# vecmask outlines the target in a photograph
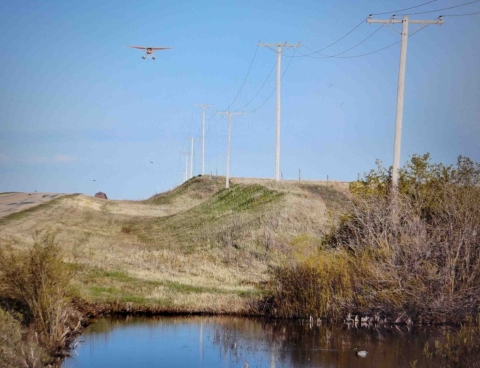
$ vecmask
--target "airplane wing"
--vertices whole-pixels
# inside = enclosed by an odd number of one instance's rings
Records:
[[[127,47],[139,49],[145,50],[149,49],[154,50],[163,50],[172,49],[172,47],[151,47],[135,46],[127,46]]]

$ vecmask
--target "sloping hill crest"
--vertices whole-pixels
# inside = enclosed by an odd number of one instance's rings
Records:
[[[151,305],[158,310],[192,311],[239,312],[245,307],[245,302],[259,292],[258,286],[268,279],[268,268],[282,261],[300,239],[320,239],[332,221],[347,208],[349,201],[341,184],[330,183],[328,188],[325,183],[299,182],[278,182],[264,179],[232,179],[230,190],[224,188],[224,177],[195,177],[171,191],[157,195],[143,201],[125,201],[105,200],[83,195],[66,195],[30,209],[7,216],[0,220],[0,247],[11,245],[16,249],[28,248],[33,242],[34,234],[53,231],[64,252],[64,259],[75,269],[74,288],[79,298],[94,302],[136,303],[143,306]]]

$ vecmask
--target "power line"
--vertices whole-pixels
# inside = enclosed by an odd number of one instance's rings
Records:
[[[365,56],[379,52],[389,48],[400,43],[402,41],[398,41],[396,42],[391,44],[387,46],[377,50],[363,54],[358,55],[346,56],[340,56],[334,58],[355,58]]]
[[[254,96],[241,108],[235,111],[243,111],[258,95],[262,90],[276,66],[277,62],[275,60],[275,62],[270,70],[270,71],[265,79],[262,84],[260,88]]]
[[[357,25],[343,36],[334,42],[327,46],[321,49],[316,51],[312,50],[313,52],[309,54],[303,54],[303,56],[307,56],[320,53],[320,52],[325,50],[336,44],[345,38],[362,25],[364,22],[368,17],[363,19]],[[432,0],[412,7],[381,13],[375,13],[370,15],[378,15],[389,14],[393,13],[412,9],[420,7],[434,2],[438,0]]]
[[[247,113],[253,113],[257,111],[261,108],[268,102],[275,92],[276,90],[276,88],[272,90],[272,91],[266,100],[259,106],[255,109],[250,111],[245,112]],[[281,79],[283,79],[283,78],[287,72],[291,63],[293,59],[294,58],[290,58],[289,62],[287,65],[287,67],[282,75]],[[294,55],[297,50],[297,48],[295,48],[294,53]]]
[[[254,62],[258,51],[259,45],[258,47],[258,43],[252,60],[250,64],[249,68],[241,86],[236,96],[232,102],[225,110],[225,111],[230,109],[230,108],[235,102],[239,96],[244,87],[249,75]]]
[[[402,41],[400,40],[396,42],[380,49],[370,52],[364,54],[348,56],[339,56],[335,58],[353,58],[365,56],[379,52],[398,44]],[[408,35],[409,38],[416,34],[428,26],[423,26],[414,32]]]
[[[364,23],[367,18],[363,18],[362,21],[351,30],[343,36],[336,41],[329,45],[317,51],[311,50],[313,51],[312,53],[303,55],[304,56],[312,55],[313,54],[317,54],[326,49],[329,48],[342,40],[349,35]]]
[[[448,15],[441,15],[444,17],[449,17],[466,16],[475,15],[480,14],[480,12],[475,12],[471,13],[462,14]]]
[[[402,15],[414,15],[431,13],[440,11],[452,9],[469,5],[475,3],[480,2],[480,0],[475,0],[467,3],[461,4],[458,5],[445,8],[438,9],[436,10],[420,12],[405,14],[399,14]]]
[[[319,58],[314,57],[310,57],[320,60],[322,59],[333,58],[338,58],[343,59],[350,58],[354,58],[366,56],[385,50],[398,44],[402,41],[400,40],[389,45],[379,49],[366,53],[357,55],[345,56],[331,56]],[[411,37],[419,32],[425,28],[427,27],[425,25],[414,32],[408,35],[410,36],[407,37]]]
[[[213,119],[216,115],[215,114],[215,109],[213,109],[213,111],[212,115],[211,115],[205,120],[208,121],[212,120],[212,117]]]
[[[340,55],[352,50],[353,49],[360,45],[364,42],[366,41],[376,33],[384,26],[382,25],[376,30],[368,36],[363,40],[352,47],[340,53],[338,53],[334,55],[330,55],[327,57],[332,57]]]
[[[383,25],[382,25],[372,33],[364,39],[355,45],[348,49],[339,53],[332,55],[326,55],[320,54],[323,56],[321,57],[308,56],[312,54],[302,54],[302,56],[297,56],[298,57],[308,57],[316,59],[322,59],[339,57],[339,55],[341,55],[357,47],[369,39],[383,27]],[[290,56],[292,58],[296,56],[294,56]]]
[[[370,15],[379,15],[390,14],[403,11],[412,9],[420,7],[434,2],[438,0],[432,0],[425,3],[415,6],[403,9],[391,11],[390,12],[376,13]]]

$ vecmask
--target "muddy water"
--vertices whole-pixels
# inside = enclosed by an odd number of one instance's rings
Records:
[[[381,328],[345,326],[329,326],[298,322],[270,321],[254,319],[227,317],[164,317],[150,318],[104,319],[90,326],[80,338],[73,357],[66,360],[62,366],[66,368],[95,367],[323,367],[367,367],[372,368],[411,367],[416,360],[416,367],[435,367],[439,365],[426,360],[422,352],[426,342],[432,343],[443,335],[441,330],[432,328],[385,327]],[[354,352],[355,347],[369,352],[366,358],[357,357]]]

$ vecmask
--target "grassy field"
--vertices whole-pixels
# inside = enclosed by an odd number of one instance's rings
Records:
[[[320,238],[336,219],[349,205],[344,184],[300,181],[292,182],[255,179],[233,179],[230,190],[224,190],[224,177],[195,177],[171,191],[157,195],[145,201],[126,201],[104,200],[78,194],[64,196],[35,207],[3,217],[0,221],[0,247],[11,246],[15,249],[25,249],[31,246],[35,235],[55,231],[57,244],[63,249],[65,260],[74,273],[71,293],[80,299],[92,303],[112,306],[120,310],[152,310],[158,312],[243,313],[247,303],[261,295],[261,287],[269,278],[269,268],[285,260],[303,237]]]

